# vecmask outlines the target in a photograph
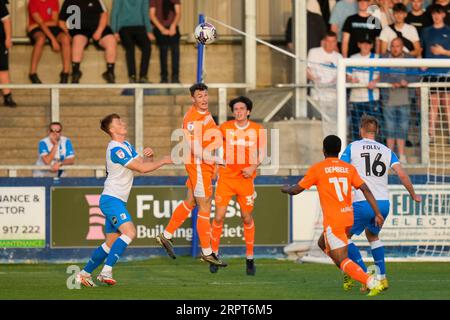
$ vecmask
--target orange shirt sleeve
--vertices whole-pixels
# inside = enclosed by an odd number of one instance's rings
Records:
[[[318,181],[318,179],[315,165],[308,170],[306,174],[303,178],[298,184],[301,188],[308,189],[314,185],[316,185]]]
[[[351,182],[352,186],[358,189],[365,183],[360,176],[355,168],[352,166],[351,170],[352,174]]]

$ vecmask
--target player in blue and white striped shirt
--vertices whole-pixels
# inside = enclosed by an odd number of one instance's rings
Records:
[[[376,141],[375,138],[379,130],[379,124],[375,117],[366,115],[361,118],[360,127],[360,135],[362,139],[351,143],[347,147],[341,157],[342,160],[355,166],[360,175],[374,195],[381,213],[385,219],[389,212],[388,169],[391,168],[396,172],[401,182],[408,191],[412,199],[417,202],[421,202],[421,196],[416,194],[408,175],[402,167],[395,153],[384,145]],[[388,282],[386,278],[384,250],[383,245],[378,235],[382,228],[376,226],[374,220],[375,215],[372,209],[360,191],[356,190],[353,198],[354,218],[354,223],[350,233],[360,235],[364,230],[371,247],[371,252],[378,270],[378,278],[382,283],[386,290],[388,287]],[[359,250],[350,239],[348,247],[348,255],[350,259],[359,264],[364,271],[367,271]],[[353,284],[352,280],[348,277],[344,277],[344,289],[349,290]]]
[[[91,273],[106,259],[103,269],[96,279],[111,286],[116,283],[112,275],[112,268],[136,235],[136,230],[126,206],[134,178],[134,172],[147,173],[155,170],[166,164],[172,163],[171,157],[166,156],[157,161],[153,159],[153,151],[149,148],[144,149],[144,157],[140,157],[132,145],[126,140],[127,130],[127,124],[116,114],[110,114],[101,121],[101,129],[111,136],[111,140],[108,145],[106,153],[106,161],[107,177],[100,200],[100,208],[106,219],[105,224],[106,241],[94,251],[90,259],[81,272],[77,274],[77,281],[87,287],[96,286],[92,280]]]

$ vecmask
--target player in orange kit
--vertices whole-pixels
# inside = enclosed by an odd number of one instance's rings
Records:
[[[352,278],[367,286],[370,290],[368,296],[375,296],[382,292],[384,288],[380,282],[374,277],[364,272],[358,265],[348,258],[348,235],[353,224],[352,187],[361,190],[375,213],[375,224],[380,227],[383,225],[384,219],[379,210],[371,191],[360,177],[355,168],[344,161],[339,160],[338,156],[341,149],[341,141],[339,137],[332,135],[325,137],[323,143],[323,151],[325,160],[316,164],[311,167],[303,178],[298,184],[291,186],[283,186],[282,192],[294,195],[298,194],[316,184],[318,191],[323,214],[323,225],[324,229],[323,236],[325,243],[325,249],[322,245],[321,247],[341,270]]]
[[[246,269],[247,275],[255,275],[256,271],[254,260],[254,246],[255,226],[252,214],[253,210],[255,193],[254,188],[254,180],[256,176],[256,169],[262,161],[262,157],[265,152],[265,141],[264,128],[260,125],[248,119],[252,110],[253,104],[249,98],[241,96],[230,101],[229,106],[235,119],[224,123],[220,127],[224,140],[223,147],[226,166],[219,169],[215,199],[215,215],[212,225],[211,244],[213,250],[217,256],[219,249],[219,245],[225,216],[229,202],[233,196],[236,196],[240,207],[241,215],[244,227],[244,237],[246,245]],[[210,264],[210,270],[213,274],[218,271],[218,267],[214,265]]]
[[[184,222],[195,205],[199,206],[197,225],[197,229],[200,241],[202,259],[207,262],[224,268],[227,264],[216,257],[211,248],[211,228],[210,219],[212,196],[212,179],[218,157],[212,155],[217,142],[219,147],[222,139],[221,133],[217,126],[208,109],[208,87],[202,83],[197,83],[190,87],[190,91],[193,103],[192,107],[188,111],[184,116],[183,125],[184,136],[188,151],[185,155],[184,163],[188,176],[186,184],[188,190],[186,199],[177,207],[173,213],[169,223],[163,233],[159,234],[156,238],[158,242],[166,251],[171,258],[176,259],[173,247],[173,234]]]

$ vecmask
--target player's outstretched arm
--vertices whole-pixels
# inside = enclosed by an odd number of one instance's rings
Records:
[[[394,171],[395,171],[399,178],[401,182],[402,183],[409,193],[412,199],[417,202],[421,202],[421,196],[416,194],[412,183],[408,175],[400,164],[396,164],[392,167]]]
[[[293,186],[286,185],[281,188],[281,192],[283,193],[287,193],[291,195],[296,195],[304,191],[305,189],[301,187],[297,184],[295,185],[291,185]]]
[[[379,210],[378,206],[374,197],[372,193],[366,184],[365,183],[361,185],[359,189],[362,191],[365,197],[371,206],[375,213],[375,224],[379,227],[383,226],[384,220],[384,219]]]
[[[173,162],[170,156],[164,156],[162,159],[150,162],[143,162],[143,161],[138,159],[138,158],[133,160],[126,166],[127,168],[140,173],[148,173],[158,169],[163,166],[167,164],[172,164]]]

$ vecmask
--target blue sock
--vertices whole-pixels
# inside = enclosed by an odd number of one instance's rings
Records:
[[[361,254],[357,246],[350,240],[348,246],[348,256],[352,261],[356,263],[362,268],[364,272],[367,272],[367,268],[364,262],[363,261]]]
[[[114,242],[114,243],[108,256],[106,261],[105,266],[108,266],[112,268],[117,262],[127,247],[131,242],[132,240],[127,236],[123,234]]]
[[[381,279],[384,279],[386,273],[385,262],[384,246],[380,240],[376,240],[378,241],[371,242],[371,252],[374,259],[374,263],[378,268],[379,275],[381,275]]]
[[[100,264],[102,264],[108,255],[110,251],[110,247],[107,247],[106,243],[104,243],[96,249],[93,253],[86,266],[82,269],[88,273],[92,273]]]

